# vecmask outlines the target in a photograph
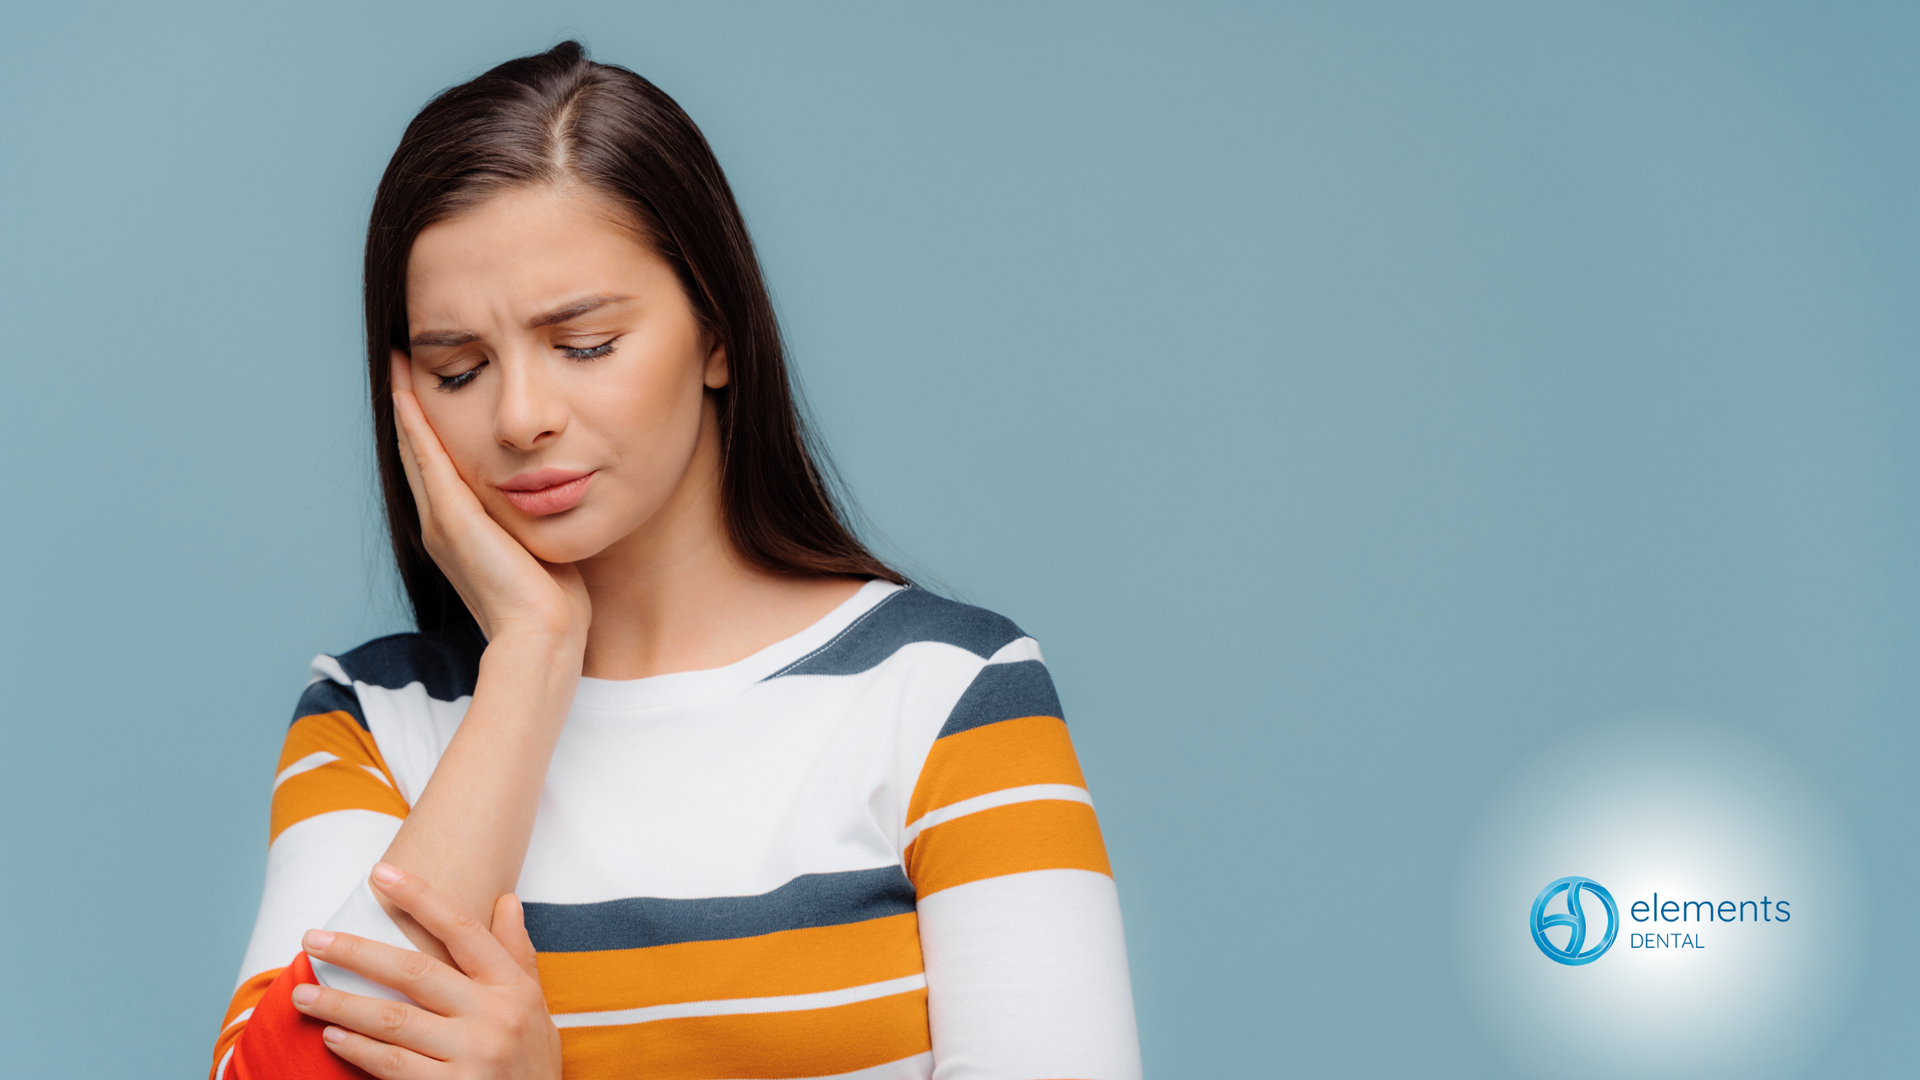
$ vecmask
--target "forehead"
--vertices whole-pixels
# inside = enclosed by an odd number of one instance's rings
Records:
[[[618,205],[583,186],[543,186],[508,189],[456,216],[431,225],[419,234],[410,252],[407,270],[407,304],[410,325],[465,325],[546,310],[556,301],[584,293],[628,292],[642,289],[661,272],[672,272],[624,220]]]

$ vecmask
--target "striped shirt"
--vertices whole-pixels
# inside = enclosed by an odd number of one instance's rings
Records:
[[[1005,618],[922,591],[873,581],[809,629],[727,667],[627,681],[581,680],[548,771],[518,890],[569,1079],[630,1077],[720,1080],[781,1077],[1130,1079],[1141,1072],[1118,903],[1097,821],[1038,644]],[[315,661],[275,775],[265,895],[214,1057],[214,1080],[355,1075],[319,1046],[320,1024],[295,1013],[286,997],[300,981],[393,998],[396,993],[301,954],[300,935],[317,926],[412,947],[374,901],[365,881],[425,785],[472,699],[481,644],[445,634],[401,634]]]

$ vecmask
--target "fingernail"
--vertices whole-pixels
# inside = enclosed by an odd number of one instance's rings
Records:
[[[327,1027],[323,1033],[323,1037],[326,1042],[332,1044],[338,1044],[343,1041],[345,1034],[345,1030],[335,1027]]]
[[[397,883],[404,877],[403,873],[389,864],[379,863],[372,872],[372,878],[383,885],[392,885]]]
[[[310,1006],[316,1001],[319,995],[319,987],[313,984],[302,984],[292,989],[291,996],[294,1003],[299,1006]]]
[[[303,940],[303,945],[308,951],[323,950],[327,948],[335,936],[333,932],[318,929],[308,931]]]

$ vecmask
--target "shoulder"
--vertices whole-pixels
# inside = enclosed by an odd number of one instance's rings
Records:
[[[958,659],[970,659],[974,665],[996,658],[1008,646],[1031,639],[1012,621],[993,612],[939,596],[920,587],[908,586],[885,596],[824,644],[773,674],[770,679],[796,675],[854,675],[878,668],[910,646],[933,643]]]
[[[447,701],[470,693],[477,679],[479,662],[485,643],[476,632],[464,630],[401,633],[374,639],[346,652],[315,658],[314,673],[347,684],[359,684],[397,690],[420,682],[432,697]]]
[[[357,699],[366,689],[400,690],[419,684],[430,698],[448,702],[471,694],[477,680],[480,656],[486,644],[475,632],[464,628],[449,631],[400,633],[377,638],[345,652],[317,656],[312,663],[312,678],[295,710],[295,719],[320,711],[348,711],[366,726]]]
[[[1037,642],[1006,617],[911,586],[888,595],[825,644],[771,676],[809,675],[852,676],[888,665],[906,665],[918,671],[933,670],[950,689],[935,720],[941,737],[1017,717],[1063,715]]]

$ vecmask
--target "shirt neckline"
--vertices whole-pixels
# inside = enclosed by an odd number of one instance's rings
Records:
[[[596,712],[625,712],[720,696],[744,689],[821,647],[886,598],[904,587],[874,578],[829,613],[800,632],[772,644],[735,663],[718,668],[672,673],[631,680],[610,680],[582,676],[575,693],[572,707]]]

